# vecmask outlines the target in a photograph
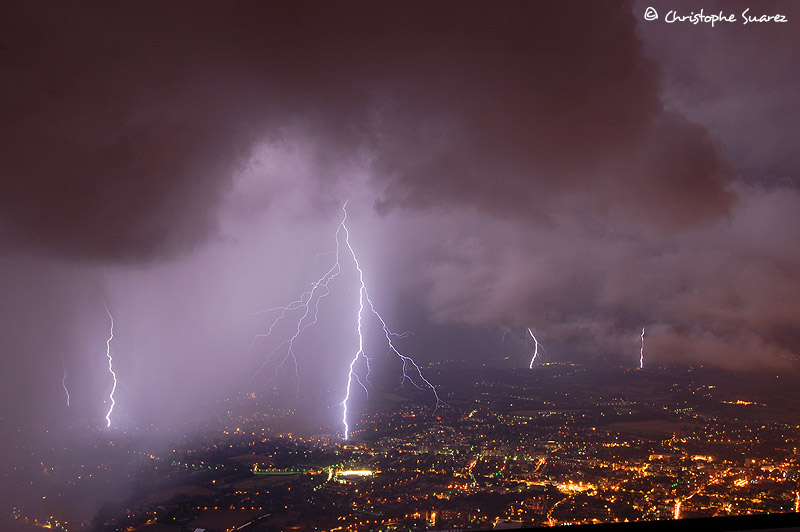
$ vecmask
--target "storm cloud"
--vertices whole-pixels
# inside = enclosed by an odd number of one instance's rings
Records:
[[[367,154],[382,208],[416,208],[438,204],[470,205],[491,214],[545,220],[566,200],[577,197],[591,208],[665,226],[682,226],[727,212],[734,200],[726,187],[730,173],[705,131],[675,113],[666,113],[659,99],[658,66],[643,54],[632,9],[625,3],[598,5],[558,2],[510,2],[500,9],[481,3],[394,3],[372,6],[356,3],[163,4],[140,10],[131,6],[84,3],[68,5],[28,2],[12,4],[3,19],[1,170],[8,186],[1,202],[5,240],[53,253],[109,261],[143,261],[188,250],[216,232],[216,207],[259,141],[280,139],[290,131],[299,132],[317,147],[320,180],[337,179],[324,169],[343,157]]]

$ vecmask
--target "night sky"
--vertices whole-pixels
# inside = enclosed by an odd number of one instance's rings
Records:
[[[330,267],[336,228],[347,200],[348,226],[373,299],[391,327],[416,333],[401,346],[423,366],[446,358],[476,365],[505,359],[527,372],[530,352],[522,340],[525,327],[532,327],[551,360],[581,361],[599,353],[630,367],[638,365],[641,328],[647,327],[645,365],[704,364],[757,373],[796,371],[800,354],[800,104],[800,7],[794,2],[449,2],[45,2],[5,1],[0,18],[0,416],[6,422],[69,423],[83,420],[102,425],[110,383],[106,355],[109,321],[104,304],[114,316],[118,414],[122,420],[172,422],[200,398],[269,388],[275,363],[253,377],[280,339],[252,339],[269,328],[269,314],[256,311],[289,303]],[[347,364],[355,349],[356,278],[351,263],[321,308],[319,327],[294,346],[300,368],[299,393],[328,382],[330,404],[341,397]],[[700,9],[737,14],[738,23],[665,23],[669,9],[686,15]],[[788,23],[742,23],[740,13],[749,6],[751,13],[784,13]],[[388,384],[392,364],[378,347],[374,354]],[[645,21],[646,7],[655,6],[661,19]],[[67,409],[62,379],[73,396]]]

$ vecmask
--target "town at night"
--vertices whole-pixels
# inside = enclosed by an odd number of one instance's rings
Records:
[[[797,376],[749,375],[700,367],[624,368],[599,359],[582,364],[544,363],[532,375],[507,367],[462,369],[455,361],[445,361],[430,370],[436,377],[455,384],[441,387],[448,404],[435,410],[419,392],[403,388],[380,396],[358,421],[348,442],[327,427],[299,431],[302,407],[280,407],[260,394],[241,395],[210,406],[207,413],[163,436],[160,445],[146,444],[152,437],[147,428],[133,427],[111,435],[75,428],[75,441],[60,449],[17,447],[14,468],[2,472],[5,479],[19,482],[18,504],[7,515],[14,520],[56,530],[256,530],[419,530],[513,528],[772,513],[797,512],[800,501],[800,469]],[[93,508],[89,501],[109,489],[114,492],[101,508]]]

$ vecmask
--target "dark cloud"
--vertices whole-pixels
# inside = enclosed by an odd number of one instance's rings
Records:
[[[8,239],[62,254],[116,260],[149,258],[166,250],[179,251],[203,238],[214,223],[210,211],[226,184],[236,162],[247,154],[248,121],[244,103],[218,78],[225,73],[212,63],[206,71],[177,19],[169,19],[154,11],[145,16],[137,10],[83,4],[63,7],[40,2],[12,5],[3,21],[2,144],[2,171],[6,180],[6,192],[2,197],[2,231]],[[201,38],[198,27],[193,38]]]
[[[258,139],[278,138],[285,127],[298,127],[318,145],[320,176],[338,158],[364,150],[370,151],[383,207],[452,203],[472,205],[496,214],[548,216],[549,206],[564,196],[579,195],[600,211],[628,211],[659,224],[688,223],[727,211],[732,200],[725,190],[725,166],[700,129],[661,111],[655,66],[642,54],[633,15],[627,3],[514,2],[497,9],[489,4],[456,2],[371,4],[285,2],[231,5],[172,2],[142,9],[121,5],[82,3],[69,6],[24,1],[6,7],[3,20],[0,157],[7,192],[0,201],[4,239],[61,254],[110,260],[144,260],[189,249],[215,231],[216,207]],[[643,200],[663,198],[657,209],[637,209]]]
[[[682,0],[636,1],[634,8],[646,54],[658,62],[661,74],[661,94],[666,106],[679,112],[689,120],[703,126],[722,148],[725,157],[735,164],[741,177],[761,184],[799,184],[800,155],[794,139],[800,137],[800,112],[796,95],[800,87],[800,33],[796,32],[797,4],[791,1],[777,0],[755,4],[746,0],[698,2]],[[660,21],[647,22],[642,19],[645,8],[653,5],[663,17],[672,9],[685,16],[703,9],[705,14],[722,12],[736,17],[736,23],[717,24],[713,29],[706,24],[667,24]],[[782,14],[788,18],[786,23],[742,23],[745,10],[752,16]]]

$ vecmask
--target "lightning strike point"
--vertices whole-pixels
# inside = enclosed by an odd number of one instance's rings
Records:
[[[107,307],[105,306],[106,313],[108,314],[110,321],[110,335],[106,342],[107,346],[108,370],[112,377],[113,383],[109,396],[111,403],[110,407],[106,415],[107,424],[107,428],[110,428],[111,424],[111,417],[115,404],[114,394],[117,386],[117,378],[112,365],[113,361],[110,350],[110,344],[113,339],[113,328],[114,324],[113,317]]]

